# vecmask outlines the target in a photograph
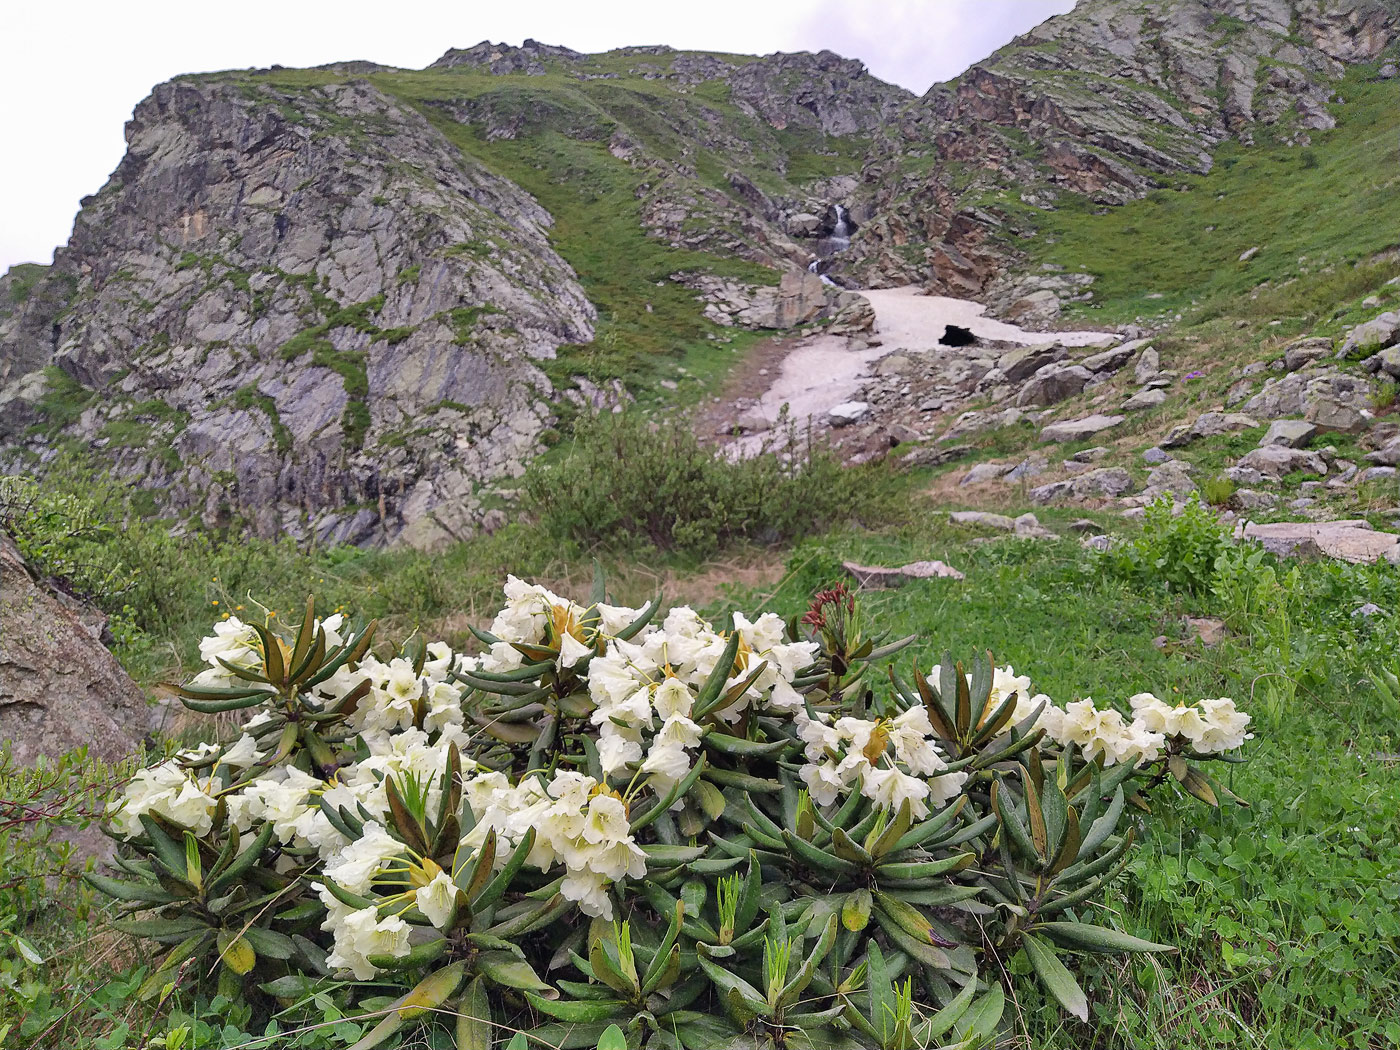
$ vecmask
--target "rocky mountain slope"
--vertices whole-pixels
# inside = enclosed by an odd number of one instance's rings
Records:
[[[1039,269],[1045,216],[1115,206],[1185,173],[1207,171],[1221,142],[1302,142],[1333,119],[1327,104],[1346,65],[1382,57],[1397,32],[1395,0],[1088,0],[919,99],[830,52],[757,58],[643,47],[592,56],[534,42],[453,49],[424,71],[395,70],[365,62],[178,78],[142,101],[128,127],[129,152],[107,185],[85,203],[72,238],[49,269],[17,268],[0,282],[0,468],[38,471],[61,455],[94,455],[161,509],[212,525],[242,519],[259,531],[331,542],[438,544],[476,528],[498,487],[550,442],[562,413],[614,403],[625,386],[672,390],[693,371],[722,374],[737,329],[785,327],[834,317],[848,330],[870,321],[842,290],[804,272],[814,262],[838,282],[865,287],[917,283],[954,294],[992,296],[1009,316],[1044,319],[1084,292],[1087,276]]]
[[[1308,143],[1310,133],[1335,125],[1328,107],[1346,65],[1378,59],[1395,40],[1400,7],[1391,0],[1082,0],[1071,13],[1050,19],[946,85],[935,85],[889,129],[882,159],[866,170],[862,191],[872,216],[846,265],[867,285],[926,281],[943,294],[993,296],[1013,319],[1053,316],[1059,300],[1080,292],[1074,277],[1025,279],[1016,265],[1031,254],[1045,214],[1059,207],[1086,210],[1119,204],[1171,183],[1173,176],[1211,171],[1214,151],[1225,141]]]

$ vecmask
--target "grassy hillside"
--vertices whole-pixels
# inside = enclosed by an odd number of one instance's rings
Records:
[[[1093,304],[1078,310],[1101,321],[1122,321],[1144,316],[1169,316],[1194,309],[1195,320],[1220,313],[1230,302],[1236,311],[1254,312],[1241,301],[1257,294],[1264,301],[1259,312],[1296,316],[1327,311],[1326,294],[1300,297],[1291,283],[1319,273],[1338,273],[1400,243],[1400,82],[1375,80],[1376,66],[1352,67],[1338,87],[1337,128],[1312,134],[1311,146],[1225,144],[1216,155],[1214,169],[1206,176],[1180,176],[1142,200],[1094,214],[1092,202],[1069,195],[1062,196],[1060,210],[1037,217],[1041,233],[1031,248],[1033,260],[1095,275]],[[1240,255],[1257,248],[1253,257],[1241,262]]]

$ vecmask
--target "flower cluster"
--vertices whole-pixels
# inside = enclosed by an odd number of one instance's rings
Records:
[[[1006,666],[995,668],[985,720],[1014,694],[1016,698],[1012,716],[999,731],[1000,736],[1040,712],[1029,728],[1044,728],[1049,743],[1078,747],[1087,760],[1102,756],[1105,767],[1127,762],[1137,766],[1159,761],[1172,744],[1179,750],[1185,745],[1196,755],[1217,754],[1237,749],[1253,735],[1245,731],[1251,716],[1239,711],[1231,698],[1205,699],[1196,704],[1169,705],[1149,692],[1130,696],[1131,719],[1112,707],[1100,707],[1089,697],[1059,707],[1046,694],[1032,694],[1031,679]]]
[[[1170,705],[1150,693],[1141,693],[1128,698],[1134,714],[1134,724],[1140,724],[1152,732],[1188,742],[1192,751],[1199,755],[1218,754],[1237,749],[1254,736],[1246,730],[1252,718],[1238,709],[1233,698],[1203,699],[1197,704]]]
[[[814,802],[826,806],[855,789],[878,805],[898,810],[908,800],[913,817],[920,819],[928,814],[930,805],[940,805],[957,796],[968,776],[963,772],[947,772],[947,764],[934,741],[934,732],[924,707],[913,707],[890,719],[868,720],[849,716],[832,719],[820,712],[796,714],[798,734],[805,745],[806,762],[799,773]]]
[[[792,811],[773,816],[805,787],[824,827],[786,875],[807,880],[828,847],[852,852],[827,823],[840,808],[855,826],[907,809],[907,819],[921,820],[971,792],[969,747],[1013,757],[1035,743],[1012,733],[1043,728],[1041,747],[1071,749],[1068,762],[1101,760],[1126,775],[1166,756],[1210,756],[1242,746],[1250,719],[1227,698],[1173,706],[1145,693],[1130,698],[1131,717],[1086,698],[1058,706],[1011,667],[982,668],[973,707],[927,693],[948,679],[940,667],[918,687],[855,713],[842,697],[870,661],[898,649],[865,634],[858,602],[842,588],[822,593],[805,622],[820,640],[795,640],[779,615],[735,616],[723,630],[682,606],[653,623],[646,611],[597,601],[584,606],[511,576],[481,653],[467,656],[438,641],[378,657],[368,650],[372,632],[348,626],[339,615],[316,621],[311,604],[297,637],[225,618],[199,646],[205,666],[185,695],[198,704],[240,704],[252,713],[232,743],[191,748],[138,773],[110,809],[112,826],[127,841],[164,851],[165,867],[178,882],[184,859],[259,857],[262,884],[311,887],[323,908],[304,916],[308,935],[330,946],[324,964],[362,981],[376,978],[400,958],[417,967],[423,945],[468,943],[462,932],[502,941],[501,931],[535,929],[518,916],[561,912],[569,901],[585,916],[609,920],[636,900],[636,881],[696,861],[707,825],[721,829],[741,803],[757,823],[726,831],[753,837],[771,865],[792,842]],[[925,852],[894,862],[904,881],[944,878]],[[187,880],[193,897],[209,882],[196,872]],[[749,788],[771,793],[772,803],[755,804]],[[184,831],[204,841],[190,854]],[[855,862],[837,857],[837,876]],[[944,889],[941,882],[902,890]]]

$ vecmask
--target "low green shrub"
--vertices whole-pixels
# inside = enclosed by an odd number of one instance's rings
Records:
[[[658,548],[696,555],[743,540],[773,545],[854,520],[886,524],[899,513],[882,466],[844,467],[835,455],[789,428],[785,452],[770,448],[748,458],[729,458],[723,451],[701,444],[684,419],[653,423],[634,413],[598,416],[578,422],[572,451],[553,463],[533,463],[524,478],[525,506],[550,534],[588,546],[623,546],[640,536]]]
[[[1233,796],[1203,763],[1235,757],[1251,720],[1226,698],[1166,703],[1145,692],[1131,697],[1129,713],[1085,699],[1059,706],[988,655],[966,669],[950,657],[904,679],[886,661],[914,639],[887,640],[843,586],[819,593],[801,619],[737,614],[720,630],[689,609],[610,605],[600,573],[586,605],[510,577],[505,602],[474,657],[416,637],[385,662],[370,651],[376,627],[306,610],[300,626],[224,618],[200,647],[206,667],[180,691],[193,711],[251,713],[236,740],[201,745],[139,772],[110,809],[114,831],[127,842],[118,878],[89,874],[93,886],[125,904],[121,930],[162,944],[136,995],[146,1001],[204,989],[243,1007],[236,1024],[244,1031],[332,1003],[363,1026],[355,1050],[383,1045],[402,1029],[427,1024],[431,1045],[526,1047],[865,1047],[892,1050],[995,1040],[1001,1031],[1007,973],[1034,974],[1048,999],[1084,1022],[1090,998],[1069,966],[1080,954],[1171,951],[1105,921],[1097,906],[1130,862],[1144,794],[1168,784],[1213,806]]]
[[[1177,514],[1171,496],[1163,496],[1147,507],[1141,533],[1126,543],[1113,546],[1102,555],[1102,563],[1111,573],[1124,580],[1191,594],[1202,594],[1209,591],[1214,581],[1216,559],[1230,542],[1228,532],[1213,512],[1194,493]]]

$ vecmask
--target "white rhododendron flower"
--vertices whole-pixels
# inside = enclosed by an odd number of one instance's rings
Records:
[[[370,980],[381,971],[368,961],[370,956],[386,955],[397,958],[408,954],[410,950],[409,935],[412,927],[400,917],[388,916],[379,920],[376,908],[370,907],[340,916],[333,913],[323,928],[331,930],[335,935],[334,947],[327,957],[327,964],[332,967],[348,969],[357,980]]]
[[[435,928],[446,930],[448,922],[455,912],[458,889],[452,879],[446,872],[439,870],[429,882],[415,891],[414,898],[417,907]]]
[[[210,776],[201,778],[184,769],[177,760],[168,760],[157,765],[137,772],[120,796],[108,804],[107,811],[117,832],[129,840],[144,833],[138,817],[144,814],[159,816],[202,837],[212,831],[217,787]]]

